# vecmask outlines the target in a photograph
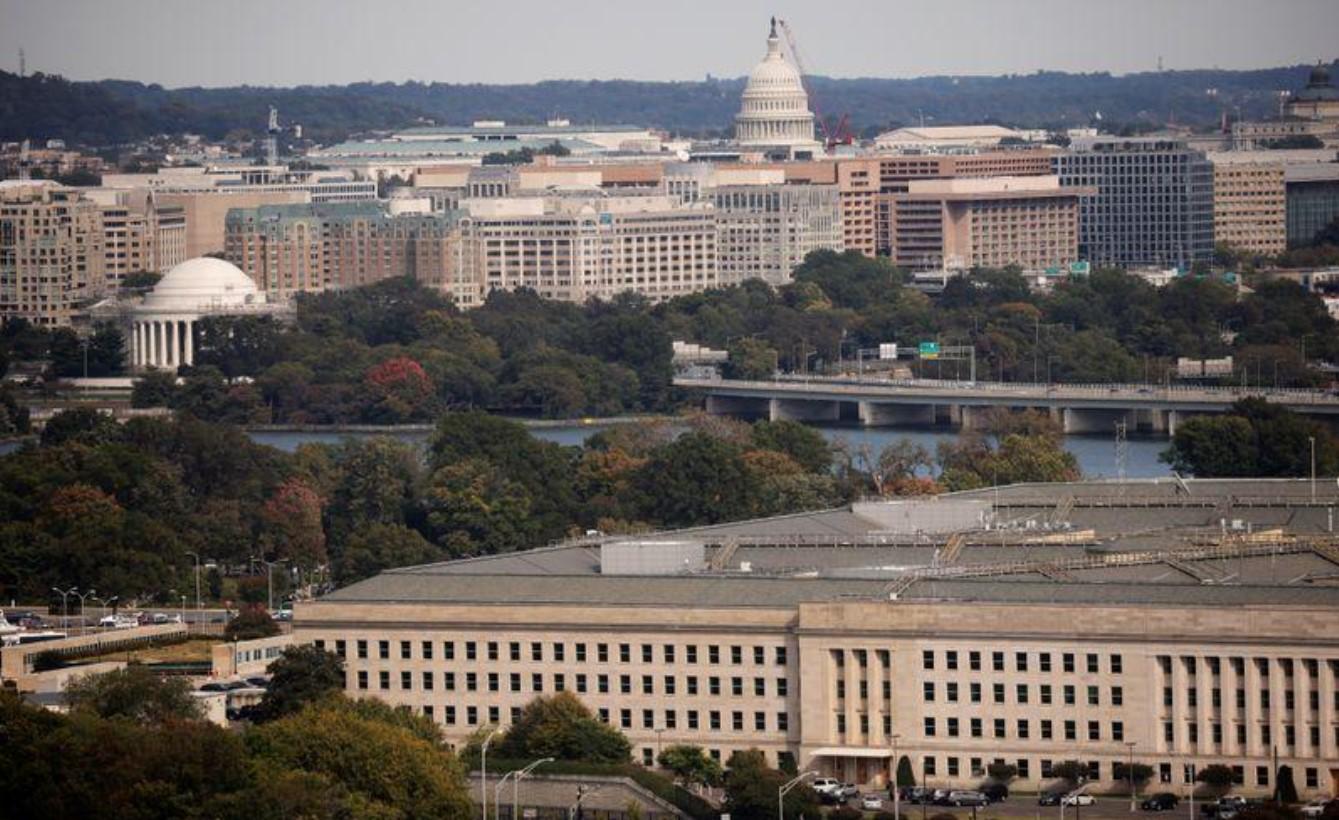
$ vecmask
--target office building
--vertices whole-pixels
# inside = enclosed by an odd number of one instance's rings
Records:
[[[1198,262],[1211,262],[1213,253],[1213,169],[1204,154],[1187,148],[1183,141],[1162,137],[1125,138],[1107,136],[1074,140],[1069,150],[1054,158],[1061,185],[1095,189],[1097,193],[1080,198],[1080,256],[1094,264],[1121,266],[1161,265],[1187,268]]]
[[[1213,206],[1215,242],[1226,244],[1239,251],[1254,254],[1270,255],[1282,252],[1286,246],[1286,203],[1283,164],[1272,160],[1266,152],[1220,152],[1207,155],[1213,166]]]
[[[376,202],[266,206],[229,210],[226,220],[225,257],[248,275],[271,300],[284,300],[296,293],[358,287],[393,277],[408,276],[448,293],[466,306],[476,303],[477,290],[455,276],[457,229],[447,216],[410,212],[400,214]]]
[[[666,196],[611,196],[574,194],[567,196],[540,196],[466,200],[459,221],[461,236],[461,278],[475,284],[484,295],[493,290],[533,289],[545,298],[582,303],[593,298],[608,299],[623,292],[637,292],[655,301],[718,286],[718,231],[711,207],[698,203],[683,203]]]
[[[910,180],[907,192],[891,195],[891,255],[896,265],[912,270],[962,270],[980,267],[995,268],[1016,265],[1030,272],[1063,267],[1078,261],[1078,202],[1083,190],[1061,186],[1056,176],[1034,176],[923,180]]]
[[[1284,168],[1286,207],[1286,239],[1289,247],[1300,247],[1312,244],[1317,234],[1339,217],[1339,162],[1332,161],[1324,162],[1290,164]]]
[[[878,251],[878,226],[880,179],[880,161],[876,158],[859,157],[785,163],[782,167],[787,182],[836,186],[839,205],[843,247],[874,258]]]
[[[995,125],[971,125],[967,126],[927,126],[901,128],[880,134],[873,140],[877,151],[916,154],[957,153],[972,153],[985,149],[996,149],[1002,145],[1015,144],[1045,139],[1045,133],[1026,132]]]
[[[895,755],[906,757],[931,788],[974,788],[994,761],[1017,766],[1016,789],[1046,788],[1059,761],[1085,763],[1092,791],[1124,792],[1115,768],[1132,758],[1154,770],[1146,791],[1190,792],[1196,771],[1220,763],[1235,772],[1239,794],[1270,795],[1277,764],[1287,764],[1304,799],[1339,788],[1339,589],[1327,582],[1339,564],[1325,510],[1339,501],[1330,485],[1312,502],[1307,481],[1176,481],[1007,486],[919,501],[863,502],[834,510],[629,538],[606,538],[389,571],[295,607],[294,635],[344,658],[348,695],[380,698],[433,718],[451,743],[462,744],[484,725],[508,726],[534,697],[570,691],[630,739],[635,760],[651,766],[658,746],[699,744],[721,762],[738,750],[759,748],[773,766],[791,764],[877,789],[887,784]]]

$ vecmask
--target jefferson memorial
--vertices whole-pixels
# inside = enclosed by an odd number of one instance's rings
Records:
[[[170,269],[149,292],[137,301],[118,301],[114,309],[128,326],[130,361],[133,369],[172,369],[194,363],[196,326],[203,319],[214,316],[251,315],[288,315],[292,309],[288,303],[270,303],[250,278],[236,266],[217,258],[203,257],[188,260]]]

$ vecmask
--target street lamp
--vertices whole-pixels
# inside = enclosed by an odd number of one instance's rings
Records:
[[[547,757],[533,762],[523,769],[515,773],[513,780],[513,791],[512,820],[517,820],[519,800],[519,781],[528,775],[536,768],[540,765],[554,761],[553,757]]]
[[[1315,439],[1314,435],[1308,437],[1310,448],[1310,472],[1311,476],[1310,487],[1310,496],[1313,503],[1316,501],[1316,470]]]
[[[86,630],[85,605],[85,600],[96,595],[96,589],[91,589],[84,593],[79,593],[76,588],[71,588],[71,594],[80,599],[80,618],[81,622],[80,631],[81,636]]]
[[[276,566],[287,563],[288,559],[281,559],[274,561],[268,561],[261,557],[252,556],[252,561],[260,563],[266,567],[267,571],[267,587],[268,591],[267,598],[268,609],[272,612],[274,608],[273,603],[273,582],[272,569]]]
[[[481,816],[483,820],[487,820],[487,773],[486,762],[488,747],[494,736],[500,731],[500,727],[494,727],[485,738],[481,746]]]
[[[77,594],[77,587],[72,587],[67,590],[62,590],[53,586],[51,590],[61,596],[62,600],[62,628],[68,630],[68,596],[72,594]]]
[[[201,607],[200,570],[200,558],[197,552],[187,550],[184,554],[191,556],[194,560],[194,570],[195,592],[197,615]]]
[[[1128,751],[1127,766],[1127,776],[1130,786],[1130,812],[1134,813],[1136,809],[1135,777],[1133,767],[1133,750],[1137,744],[1132,741],[1125,743]]]
[[[820,772],[811,770],[799,774],[794,778],[788,781],[778,788],[778,816],[779,820],[784,820],[784,796],[791,790],[798,785],[804,780],[810,777],[816,777]]]
[[[115,602],[119,599],[119,595],[114,595],[109,598],[105,599],[96,596],[92,596],[92,599],[99,602],[101,609],[106,610],[111,606],[114,606]]]

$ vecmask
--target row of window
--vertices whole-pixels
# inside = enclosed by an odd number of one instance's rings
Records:
[[[683,728],[696,731],[704,729],[715,732],[724,731],[728,721],[729,731],[742,732],[749,730],[757,732],[775,731],[783,734],[789,730],[789,717],[786,711],[772,713],[769,722],[769,713],[757,710],[750,715],[738,710],[727,713],[720,710],[683,710]],[[672,709],[661,710],[643,709],[636,716],[633,709],[622,708],[618,712],[618,724],[622,729],[673,730],[680,728],[679,711]],[[460,725],[479,726],[481,717],[486,717],[486,724],[496,724],[500,722],[502,715],[501,707],[494,705],[483,707],[470,705],[463,708],[450,703],[442,708],[442,722],[448,726]],[[597,710],[598,719],[605,723],[611,723],[611,710],[602,707]],[[511,723],[518,722],[521,712],[521,707],[509,707],[508,716]],[[436,719],[436,710],[433,705],[424,705],[422,709],[424,715]]]
[[[1013,672],[1027,672],[1031,669],[1030,659],[1033,654],[1021,651],[1012,653]],[[1001,651],[989,652],[990,671],[1005,672],[1009,653]],[[1085,672],[1089,674],[1098,674],[1102,672],[1099,653],[1087,653],[1083,656]],[[1076,653],[1067,652],[1059,654],[1061,669],[1064,673],[1076,673],[1078,657]],[[1035,652],[1037,670],[1041,672],[1053,672],[1053,654],[1049,652]],[[943,668],[950,670],[959,670],[960,656],[959,650],[943,650]],[[984,653],[975,650],[965,652],[967,668],[972,671],[981,671]],[[1123,674],[1123,660],[1121,654],[1112,654],[1107,657],[1107,672],[1111,674]],[[923,650],[922,669],[933,671],[936,667],[936,650]]]
[[[1014,685],[1014,702],[1018,704],[1030,704],[1032,687],[1024,682]],[[944,702],[957,703],[960,698],[960,683],[951,681],[943,684]],[[1052,684],[1035,685],[1040,705],[1051,705],[1055,702]],[[1063,704],[1069,706],[1077,705],[1078,689],[1075,685],[1067,684],[1060,687]],[[1101,687],[1097,685],[1087,685],[1085,693],[1085,703],[1091,706],[1101,706]],[[997,682],[992,684],[992,704],[1006,704],[1007,684]],[[1114,707],[1123,706],[1123,686],[1109,686],[1107,703]],[[923,684],[923,700],[928,703],[936,701],[938,689],[936,682],[926,680]],[[982,683],[971,681],[968,685],[968,702],[982,703]],[[841,698],[841,686],[837,689]]]
[[[1294,748],[1297,744],[1297,731],[1294,725],[1283,725],[1283,746]],[[1187,722],[1185,726],[1186,730],[1186,739],[1189,744],[1198,744],[1200,740],[1199,724],[1195,722]],[[1222,723],[1215,722],[1209,725],[1211,743],[1217,745],[1222,745],[1224,736]],[[1271,726],[1263,723],[1260,727],[1261,746],[1272,747],[1274,739]],[[1307,727],[1309,744],[1313,748],[1318,748],[1321,743],[1321,728],[1315,725]],[[1175,743],[1175,723],[1171,721],[1163,721],[1163,740],[1168,744]],[[1244,747],[1247,743],[1247,725],[1235,723],[1235,735],[1237,744]],[[1335,744],[1339,747],[1339,726],[1333,727]]]
[[[519,662],[525,657],[532,662],[566,662],[569,645],[563,642],[511,641],[504,644],[508,661]],[[768,661],[768,646],[751,646],[746,654],[744,645],[706,645],[705,657],[708,664],[719,665],[726,656],[730,665],[743,665],[747,656],[754,665],[766,665]],[[642,663],[655,663],[658,654],[661,663],[672,664],[678,662],[680,650],[685,664],[698,664],[701,660],[698,645],[662,644],[657,654],[655,644],[643,643],[638,645],[636,655]],[[480,642],[471,640],[459,642],[465,661],[477,661],[482,656],[491,661],[501,660],[504,643],[497,641]],[[608,663],[616,655],[618,663],[633,663],[634,645],[629,643],[596,643],[594,647],[595,662]],[[419,641],[399,640],[398,657],[403,660],[434,660],[437,644],[428,640]],[[580,642],[571,645],[573,659],[579,663],[587,662],[590,656],[588,643]],[[447,640],[440,643],[441,660],[457,660],[457,641]],[[771,664],[783,666],[787,663],[787,648],[783,646],[771,647]],[[378,659],[390,659],[393,642],[379,639],[375,644]],[[369,657],[370,641],[358,638],[355,642],[356,657],[363,660]],[[341,639],[334,642],[336,656],[348,658],[348,641]],[[325,649],[325,640],[316,640],[316,646]],[[414,651],[417,643],[417,658]]]
[[[1185,705],[1189,708],[1197,708],[1199,704],[1199,689],[1189,687],[1185,692]],[[1295,691],[1286,688],[1283,692],[1283,706],[1286,712],[1295,709],[1296,700]],[[1234,690],[1234,705],[1236,709],[1245,709],[1247,700],[1246,689],[1240,687]],[[1210,690],[1210,706],[1215,709],[1223,707],[1222,688],[1215,687]],[[1260,709],[1267,711],[1271,708],[1271,689],[1260,689],[1258,693]],[[1310,711],[1315,712],[1320,708],[1320,693],[1313,689],[1308,692],[1308,706]],[[1172,707],[1176,704],[1173,688],[1166,685],[1163,689],[1163,707]],[[1339,712],[1339,689],[1333,693],[1334,707]]]
[[[1014,723],[1014,733],[1010,736],[1007,719],[997,718],[992,721],[990,737],[999,738],[1012,737],[1021,740],[1031,739],[1031,720],[1018,718]],[[1074,720],[1060,721],[1063,739],[1067,741],[1079,741],[1079,722]],[[944,733],[947,737],[963,737],[961,720],[955,716],[943,719]],[[970,718],[967,722],[967,738],[985,738],[985,721],[980,718]],[[1091,742],[1104,740],[1101,721],[1086,721],[1086,739]],[[1055,740],[1055,722],[1049,719],[1039,720],[1039,739],[1044,740]],[[1112,721],[1105,739],[1118,742],[1124,739],[1124,721]],[[928,716],[924,718],[924,733],[926,737],[935,737],[939,735],[940,718]],[[840,733],[843,722],[839,714],[838,729]]]
[[[463,691],[503,692],[503,674],[496,672],[485,673],[445,671],[440,676],[443,691],[458,691],[463,683]],[[672,675],[659,676],[641,675],[637,681],[636,692],[645,695],[675,696],[679,693],[678,678]],[[699,676],[684,676],[684,694],[688,696],[706,695],[716,697],[726,693],[721,676],[706,677],[706,687],[699,687]],[[522,673],[512,672],[506,676],[506,692],[545,692],[546,673],[530,672],[528,689],[523,687],[525,680]],[[767,697],[767,678],[753,677],[747,687],[743,677],[730,677],[728,691],[732,697],[744,697],[746,693],[756,697]],[[570,677],[577,693],[584,694],[590,692],[590,678],[594,678],[595,692],[609,695],[614,676],[603,674],[590,676],[585,673],[574,673]],[[423,691],[434,691],[439,678],[435,671],[425,670],[418,673],[418,688]],[[549,673],[550,691],[559,692],[566,691],[570,676],[564,673]],[[632,675],[617,675],[618,694],[634,694],[634,679]],[[402,690],[414,690],[415,675],[412,670],[400,670],[398,687]],[[784,699],[788,694],[788,680],[782,676],[773,680],[772,695]],[[379,689],[391,689],[392,670],[378,670]],[[357,688],[369,689],[370,672],[359,669],[356,673]]]

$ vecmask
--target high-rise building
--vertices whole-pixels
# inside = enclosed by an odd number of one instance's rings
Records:
[[[104,266],[102,221],[99,206],[75,189],[63,187],[51,182],[0,182],[0,319],[22,318],[39,326],[69,326],[81,306],[95,296],[103,281]]]
[[[704,204],[678,202],[667,196],[610,197],[573,195],[466,200],[459,222],[461,233],[461,274],[484,294],[494,290],[533,289],[543,297],[581,303],[593,298],[607,299],[631,291],[658,300],[718,286],[718,232],[712,209]]]
[[[786,158],[801,158],[812,157],[822,153],[822,146],[814,139],[814,120],[799,70],[782,55],[781,43],[777,33],[777,21],[773,18],[767,42],[767,54],[751,73],[742,94],[740,111],[735,120],[736,141],[742,147],[760,150],[768,155]]]
[[[1123,266],[1154,265],[1188,267],[1197,262],[1210,262],[1213,254],[1213,169],[1203,153],[1189,149],[1182,140],[1164,137],[1125,138],[1106,136],[1073,140],[1070,149],[1054,158],[1061,185],[1095,189],[1095,193],[1081,197],[1079,217],[1079,256],[1095,264]]]
[[[454,275],[456,228],[451,218],[420,213],[394,214],[379,203],[336,203],[332,204],[282,205],[230,210],[226,219],[225,257],[253,279],[271,301],[288,299],[292,294],[362,286],[392,277],[409,276],[443,290],[467,304],[473,303],[476,289],[465,285]]]
[[[871,156],[785,163],[782,167],[787,183],[825,184],[837,186],[844,249],[857,251],[872,258],[878,253],[878,223],[880,184],[880,160]]]
[[[915,270],[1018,266],[1028,271],[1056,268],[1078,261],[1078,199],[1083,190],[1061,187],[1055,176],[911,180],[906,193],[890,195],[891,207],[892,257],[898,266]]]
[[[1289,247],[1299,247],[1312,244],[1317,234],[1339,217],[1339,161],[1298,164],[1291,164],[1285,167],[1286,212],[1286,239]]]
[[[1222,243],[1240,251],[1258,254],[1278,254],[1286,247],[1286,221],[1284,165],[1271,159],[1268,152],[1217,152],[1207,155],[1213,165],[1213,202],[1215,243]]]

